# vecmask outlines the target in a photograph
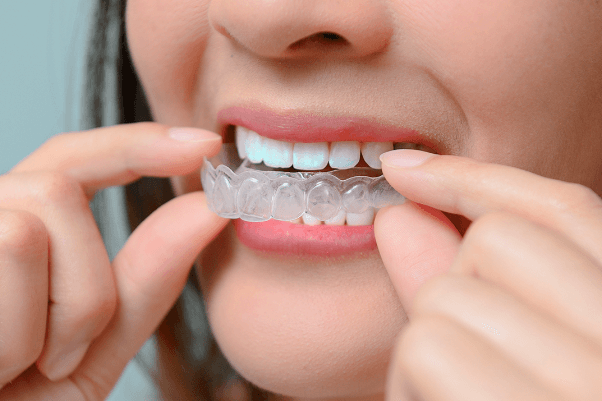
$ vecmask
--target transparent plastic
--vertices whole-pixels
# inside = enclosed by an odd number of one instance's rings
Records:
[[[210,160],[205,158],[201,174],[202,185],[208,201],[209,208],[219,216],[232,219],[239,218],[246,221],[257,222],[272,219],[291,222],[306,213],[322,221],[328,220],[336,216],[340,210],[350,213],[362,213],[371,208],[376,208],[403,203],[406,199],[393,189],[382,175],[373,176],[381,171],[368,168],[357,168],[324,172],[293,172],[280,169],[268,169],[260,165],[253,165],[246,159],[239,159],[234,144],[226,144],[218,156]]]

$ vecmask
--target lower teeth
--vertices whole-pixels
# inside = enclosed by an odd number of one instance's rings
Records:
[[[376,212],[374,208],[370,208],[362,213],[347,213],[342,210],[333,218],[326,221],[322,221],[312,216],[305,213],[300,217],[290,222],[290,223],[308,225],[329,225],[340,226],[344,225],[353,226],[357,226],[372,225],[373,223]]]
[[[283,221],[302,221],[306,224],[321,222],[333,225],[368,225],[373,223],[374,210],[389,205],[404,203],[405,198],[394,190],[386,181],[383,176],[371,177],[377,171],[363,168],[346,170],[335,170],[327,172],[292,172],[272,170],[264,171],[247,168],[248,161],[240,161],[233,146],[224,145],[222,153],[211,163],[206,158],[201,173],[201,177],[209,208],[223,218],[240,218],[247,221],[265,221],[271,218]]]

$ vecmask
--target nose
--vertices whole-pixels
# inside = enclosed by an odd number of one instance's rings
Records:
[[[273,58],[298,58],[325,54],[342,57],[362,57],[381,52],[387,47],[393,33],[392,21],[383,0],[212,0],[209,7],[209,18],[213,27],[222,34],[258,56]]]

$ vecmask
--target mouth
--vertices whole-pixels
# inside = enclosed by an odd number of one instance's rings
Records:
[[[387,126],[363,119],[348,117],[324,117],[293,113],[276,113],[269,110],[254,108],[231,107],[223,110],[217,116],[225,143],[235,143],[239,158],[248,160],[247,167],[252,169],[294,172],[332,172],[336,174],[346,173],[350,178],[359,173],[374,177],[382,175],[379,156],[385,152],[396,149],[417,149],[437,154],[437,144],[430,143],[418,132],[410,129]],[[371,207],[361,213],[351,213],[340,210],[337,215],[324,221],[307,214],[288,222],[272,220],[264,222],[250,222],[237,219],[234,226],[241,242],[251,248],[262,251],[327,256],[341,255],[359,251],[369,251],[377,249],[373,229],[374,220],[377,210]]]

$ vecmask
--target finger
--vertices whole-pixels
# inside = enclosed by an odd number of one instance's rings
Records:
[[[70,378],[88,399],[104,399],[119,377],[122,370],[156,328],[171,307],[182,290],[195,259],[204,247],[221,231],[228,221],[217,216],[207,209],[204,193],[197,192],[181,196],[165,204],[145,220],[135,231],[113,262],[120,303],[111,322],[101,337],[95,341],[84,360]]]
[[[0,387],[16,377],[37,359],[43,347],[47,313],[48,281],[47,267],[48,255],[48,238],[44,225],[36,216],[26,212],[15,210],[0,209]]]
[[[553,401],[560,399],[544,388],[536,379],[509,360],[494,346],[477,334],[441,316],[429,315],[415,319],[402,333],[395,350],[388,378],[386,398],[389,401],[413,401],[417,398],[426,401],[495,401],[510,400]]]
[[[0,207],[26,211],[38,217],[44,223],[48,235],[49,257],[44,273],[49,275],[49,289],[47,301],[48,315],[45,345],[37,366],[53,381],[68,374],[82,358],[89,344],[106,326],[115,307],[116,297],[114,281],[108,256],[85,195],[77,182],[60,174],[47,172],[10,174],[0,177]]]
[[[58,136],[48,142],[21,163],[8,175],[1,177],[0,205],[29,211],[41,217],[49,231],[51,261],[50,306],[46,344],[38,363],[39,369],[54,381],[68,375],[82,359],[90,343],[106,326],[114,309],[116,298],[111,268],[102,240],[88,206],[89,197],[100,187],[122,183],[138,178],[139,174],[169,175],[188,172],[198,167],[203,156],[219,149],[219,137],[206,131],[193,129],[200,137],[187,143],[170,139],[167,127],[156,124],[147,123],[120,126]]]
[[[504,213],[495,213],[484,216],[473,224],[466,234],[463,245],[450,271],[458,274],[475,276],[498,285],[556,321],[588,337],[602,346],[602,300],[602,265],[583,252],[572,243],[556,233],[522,218]]]
[[[426,206],[407,201],[402,205],[384,208],[377,213],[374,225],[375,235],[380,255],[398,295],[406,311],[411,312],[410,303],[419,287],[427,280],[446,271],[450,266],[459,248],[461,237],[455,228],[441,212]]]
[[[65,173],[79,182],[90,199],[97,190],[106,187],[130,183],[143,176],[168,177],[190,173],[201,166],[204,156],[211,156],[217,153],[221,145],[221,136],[205,130],[190,128],[170,128],[159,123],[140,123],[100,128],[82,132],[68,133],[55,136],[16,166],[11,172],[47,171],[51,170]],[[174,139],[171,134],[179,139]]]
[[[472,277],[449,274],[430,281],[418,292],[414,304],[414,312],[416,316],[443,316],[448,320],[458,323],[479,337],[490,343],[511,361],[549,388],[569,399],[591,399],[600,398],[599,378],[602,373],[602,356],[597,346],[586,338],[572,331],[525,305],[520,300],[496,286]]]
[[[598,261],[602,261],[602,200],[590,189],[581,185],[554,180],[512,167],[478,162],[467,158],[437,155],[413,150],[398,150],[381,155],[383,173],[390,184],[398,191],[411,200],[444,211],[465,216],[474,221],[483,214],[494,211],[504,211],[519,215],[562,233],[581,247]],[[403,167],[404,163],[424,157],[428,157],[423,163],[414,167]]]

